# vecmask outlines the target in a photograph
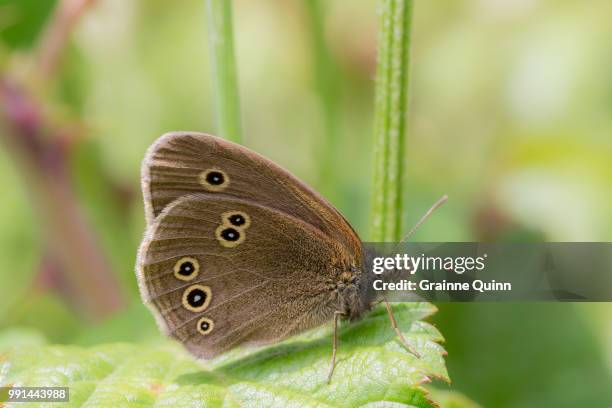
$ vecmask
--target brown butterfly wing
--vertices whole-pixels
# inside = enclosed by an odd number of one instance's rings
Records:
[[[195,132],[173,132],[161,136],[149,149],[143,163],[142,174],[142,187],[145,200],[147,223],[151,224],[164,208],[179,197],[201,192],[208,192],[212,194],[222,194],[249,201],[289,214],[313,226],[329,237],[342,244],[348,252],[355,253],[361,251],[361,245],[356,233],[338,211],[322,197],[284,169],[262,156],[234,143],[212,136]],[[219,172],[225,181],[220,185],[209,184],[205,178],[211,172]]]
[[[140,249],[137,268],[143,300],[152,308],[160,325],[166,333],[181,341],[195,355],[208,358],[240,344],[270,342],[318,325],[330,319],[339,306],[337,296],[333,289],[340,275],[353,260],[341,245],[308,223],[279,210],[253,202],[221,194],[203,193],[183,197],[166,206],[149,227]],[[195,310],[187,294],[193,290],[204,290],[204,296],[209,303],[201,310]],[[232,227],[229,217],[240,213],[243,222],[241,227]],[[234,228],[240,237],[221,235],[226,228]],[[177,275],[177,265],[188,266],[186,276]],[[197,329],[200,321],[209,331]]]

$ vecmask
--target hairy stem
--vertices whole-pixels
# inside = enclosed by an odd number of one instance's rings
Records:
[[[234,54],[231,0],[205,0],[207,20],[208,36],[211,56],[212,76],[214,91],[216,100],[217,118],[217,123],[219,135],[235,142],[240,142],[242,138],[236,64]]]
[[[375,115],[375,160],[371,228],[371,240],[376,241],[400,241],[402,230],[405,142],[407,118],[410,34],[412,10],[412,0],[379,0],[380,25],[378,39],[378,50],[376,84]]]

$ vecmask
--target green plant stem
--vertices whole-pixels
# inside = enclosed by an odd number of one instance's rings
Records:
[[[337,170],[335,170],[338,158],[339,144],[339,122],[337,77],[334,63],[325,40],[324,18],[321,0],[305,0],[306,8],[310,31],[311,40],[312,60],[316,89],[320,103],[324,129],[323,139],[320,144],[321,162],[319,179],[321,189],[328,198],[332,197],[337,186],[336,179]]]
[[[380,0],[380,25],[378,39],[378,51],[376,81],[375,116],[375,160],[371,228],[372,241],[400,241],[402,232],[405,143],[408,96],[410,33],[412,10],[412,0]]]
[[[219,135],[235,142],[240,142],[242,138],[238,85],[234,52],[231,4],[231,0],[205,0],[209,43],[211,56],[212,78],[216,102],[217,116],[217,123]]]

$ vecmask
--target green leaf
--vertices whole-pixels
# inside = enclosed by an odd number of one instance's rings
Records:
[[[395,305],[396,319],[406,338],[422,357],[418,358],[403,348],[392,330],[384,308],[378,307],[358,322],[342,324],[339,333],[338,362],[331,385],[326,383],[331,353],[331,328],[327,326],[267,348],[236,350],[211,361],[198,362],[185,352],[180,345],[171,342],[139,345],[118,343],[86,348],[71,346],[38,345],[18,346],[0,353],[0,386],[70,386],[70,406],[89,407],[126,406],[132,407],[251,406],[382,407],[435,407],[422,386],[433,378],[448,379],[443,357],[445,353],[439,343],[443,339],[435,327],[421,320],[435,312],[435,307],[427,303]]]
[[[54,0],[41,1],[37,0],[0,0],[0,40],[10,47],[19,48],[26,48],[31,46],[38,36],[54,8],[56,1]]]

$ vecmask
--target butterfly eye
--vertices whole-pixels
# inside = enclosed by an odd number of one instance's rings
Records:
[[[251,221],[249,216],[245,212],[239,211],[230,211],[223,214],[222,218],[224,222],[232,226],[237,227],[240,229],[247,229],[250,225]]]
[[[185,281],[189,281],[194,279],[197,275],[199,271],[199,262],[194,258],[189,257],[185,257],[176,262],[174,269],[174,275],[177,279]]]
[[[212,298],[212,293],[210,287],[196,284],[188,287],[184,292],[182,298],[182,303],[185,308],[193,312],[201,312],[205,310],[208,306]]]
[[[226,173],[219,169],[209,169],[202,172],[199,177],[200,184],[204,186],[207,190],[212,191],[220,191],[226,188],[229,184],[229,178]]]
[[[245,234],[243,229],[231,227],[226,225],[227,224],[222,224],[217,228],[215,236],[222,246],[230,248],[234,247],[238,245],[243,242],[245,238]]]
[[[196,327],[199,333],[203,335],[206,335],[213,331],[214,325],[214,321],[211,319],[206,317],[202,317],[202,318],[198,320]]]

